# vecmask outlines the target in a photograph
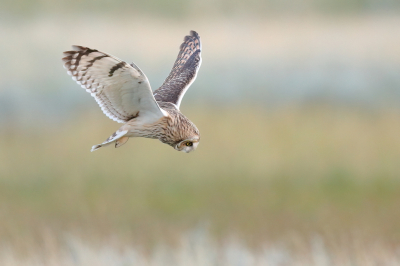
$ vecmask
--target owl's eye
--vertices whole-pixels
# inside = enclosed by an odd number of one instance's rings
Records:
[[[192,146],[194,144],[191,142],[186,142],[186,144],[184,145],[188,146]]]

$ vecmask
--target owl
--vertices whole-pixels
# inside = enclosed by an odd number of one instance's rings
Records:
[[[185,37],[176,60],[170,73],[160,88],[153,92],[146,76],[138,66],[133,63],[129,64],[112,55],[91,48],[80,46],[73,46],[73,50],[64,52],[63,63],[69,75],[96,100],[105,115],[111,119],[123,125],[102,143],[92,147],[91,152],[100,148],[115,143],[116,148],[120,147],[132,137],[141,137],[157,139],[179,151],[188,153],[196,149],[200,140],[200,133],[196,126],[186,117],[179,110],[182,99],[186,91],[194,81],[201,64],[201,44],[200,37],[197,32],[191,30],[190,35]]]

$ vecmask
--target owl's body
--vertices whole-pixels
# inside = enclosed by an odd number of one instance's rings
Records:
[[[92,147],[92,151],[115,142],[115,147],[119,147],[127,142],[130,137],[141,137],[157,139],[179,151],[188,152],[195,150],[200,140],[200,133],[194,124],[180,112],[179,107],[184,94],[188,88],[195,79],[201,63],[201,45],[199,35],[192,30],[190,35],[186,36],[180,48],[180,52],[172,70],[162,86],[158,89],[153,94],[146,76],[135,64],[129,64],[111,55],[90,48],[79,46],[74,46],[75,50],[64,52],[64,65],[70,75],[95,98],[103,111],[109,118],[124,124],[104,142]]]

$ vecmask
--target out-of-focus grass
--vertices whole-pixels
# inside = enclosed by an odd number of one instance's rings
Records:
[[[75,121],[60,123],[51,128],[33,128],[29,131],[21,131],[16,127],[2,128],[0,146],[0,240],[23,249],[41,245],[44,234],[55,236],[70,232],[86,238],[95,240],[117,235],[122,243],[134,243],[149,247],[162,240],[174,243],[180,234],[198,226],[208,228],[214,237],[221,239],[226,236],[235,235],[250,245],[276,240],[284,241],[286,237],[296,235],[300,239],[308,239],[315,234],[320,235],[328,246],[337,247],[353,239],[361,241],[383,241],[392,245],[400,241],[400,143],[400,113],[396,110],[363,110],[324,107],[290,108],[268,111],[262,108],[242,106],[234,109],[220,109],[201,107],[188,109],[183,105],[183,111],[201,130],[201,143],[195,153],[183,154],[155,140],[132,139],[120,149],[104,148],[90,154],[90,147],[104,140],[120,126],[99,114],[74,114]]]
[[[317,234],[308,241],[299,241],[295,237],[289,238],[296,249],[289,249],[281,243],[269,243],[256,250],[248,247],[241,241],[234,238],[227,239],[221,243],[217,243],[208,235],[206,230],[195,230],[183,234],[179,240],[179,245],[173,246],[163,243],[156,245],[146,254],[140,246],[128,245],[118,248],[115,244],[115,236],[96,244],[89,243],[73,235],[64,235],[64,243],[62,247],[55,245],[54,236],[47,236],[44,242],[48,244],[28,257],[23,257],[20,252],[4,244],[0,250],[0,262],[2,266],[44,266],[48,265],[67,266],[93,266],[123,265],[168,266],[207,266],[211,265],[228,266],[272,266],[287,265],[294,266],[329,265],[352,266],[356,265],[371,266],[377,265],[396,266],[400,264],[400,259],[395,249],[389,247],[383,243],[373,243],[347,242],[346,245],[328,248]]]
[[[14,15],[24,18],[28,15],[39,15],[45,13],[51,13],[81,15],[104,14],[116,16],[119,14],[131,14],[132,16],[144,14],[149,14],[153,16],[160,16],[172,19],[190,18],[197,17],[228,16],[249,15],[262,17],[266,15],[274,15],[282,13],[297,14],[304,14],[304,12],[337,13],[350,13],[373,12],[384,10],[399,10],[399,5],[396,1],[386,0],[349,0],[345,1],[325,0],[304,0],[300,3],[289,3],[284,1],[264,0],[233,1],[223,0],[198,2],[193,0],[185,0],[167,1],[163,0],[143,1],[134,1],[123,0],[113,1],[101,0],[95,1],[61,0],[57,1],[57,5],[50,1],[40,1],[35,3],[25,0],[2,0],[3,9]]]

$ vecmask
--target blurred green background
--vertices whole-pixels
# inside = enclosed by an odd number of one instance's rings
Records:
[[[2,1],[0,5],[0,55],[2,67],[0,74],[0,265],[22,265],[399,265],[400,236],[400,5],[398,1],[359,0],[345,1],[323,0],[286,1],[265,0],[231,1],[105,1]],[[146,73],[154,90],[160,86],[172,67],[183,37],[195,29],[201,35],[203,46],[203,63],[198,76],[182,102],[181,111],[195,123],[201,132],[201,143],[195,153],[187,154],[179,153],[155,140],[133,139],[119,149],[106,148],[90,154],[91,146],[101,142],[120,126],[103,115],[94,100],[68,76],[62,66],[62,52],[77,44],[101,50],[138,65]]]

